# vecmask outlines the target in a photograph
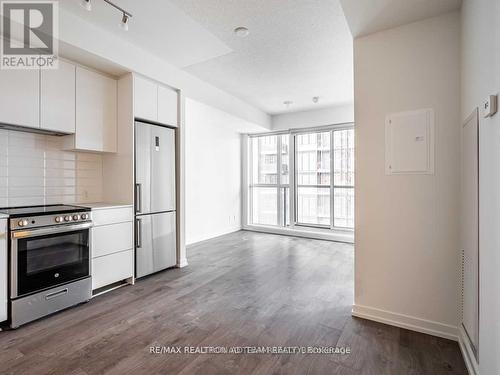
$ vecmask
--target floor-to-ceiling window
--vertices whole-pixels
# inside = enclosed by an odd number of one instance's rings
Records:
[[[284,133],[249,136],[249,179],[248,224],[301,228],[354,229],[354,127],[344,125],[313,130],[297,130]]]

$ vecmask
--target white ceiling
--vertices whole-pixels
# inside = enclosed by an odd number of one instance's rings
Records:
[[[118,5],[134,15],[130,20],[129,32],[124,32],[119,26],[121,19],[121,13],[107,4],[102,0],[92,0],[92,11],[88,13],[80,4],[80,0],[65,0],[59,2],[61,8],[89,21],[97,26],[101,27],[152,53],[178,67],[186,66],[222,55],[231,51],[229,47],[172,4],[164,0],[112,0]]]
[[[391,28],[417,21],[449,12],[460,8],[461,4],[461,0],[340,0],[340,1],[353,36],[356,37]]]
[[[116,4],[133,13],[128,33],[118,27],[121,17],[120,13],[100,0],[92,0],[93,10],[89,12],[80,7],[80,0],[59,1],[62,8],[143,48],[172,64],[214,85],[271,114],[275,114],[349,103],[353,101],[352,39],[340,5],[339,0],[164,0],[114,0]],[[233,29],[238,26],[249,27],[250,35],[242,40],[234,35]],[[312,103],[313,96],[319,96],[319,104]],[[282,103],[289,100],[294,104],[288,108]]]
[[[230,47],[233,52],[184,68],[189,72],[231,93],[271,114],[275,114],[349,103],[353,102],[353,71],[352,38],[338,0],[318,0],[312,1],[294,0],[169,0]],[[242,39],[234,35],[233,30],[239,26],[246,26],[250,31],[250,35]],[[313,96],[319,96],[319,104],[312,103]],[[294,103],[288,108],[282,103],[289,100]]]

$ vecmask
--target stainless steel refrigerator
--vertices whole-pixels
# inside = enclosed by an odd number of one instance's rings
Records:
[[[135,201],[136,223],[136,277],[141,277],[176,265],[176,204],[175,183],[176,179],[175,166],[175,130],[166,127],[140,122],[135,122]]]

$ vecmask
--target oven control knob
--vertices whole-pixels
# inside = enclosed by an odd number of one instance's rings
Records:
[[[28,221],[26,220],[20,220],[18,223],[19,226],[22,227],[26,226],[28,225]]]
[[[81,219],[83,220],[87,220],[89,217],[89,215],[84,213],[84,214],[81,215]]]
[[[74,215],[73,216],[73,220],[75,221],[80,220],[80,215],[76,214]]]
[[[72,220],[72,217],[68,215],[64,217],[64,221],[68,222]]]
[[[55,217],[55,222],[57,223],[61,223],[63,221],[63,217],[62,216],[59,216]]]

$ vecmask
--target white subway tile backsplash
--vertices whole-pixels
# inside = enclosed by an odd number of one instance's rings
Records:
[[[97,154],[62,151],[62,137],[3,130],[0,130],[0,207],[16,206],[84,202],[98,201],[102,200],[102,156]]]

